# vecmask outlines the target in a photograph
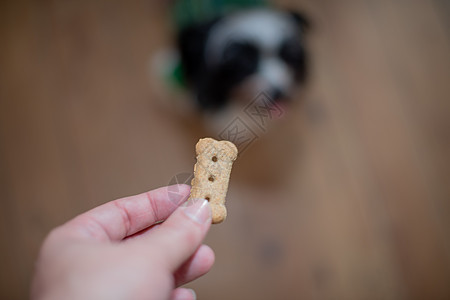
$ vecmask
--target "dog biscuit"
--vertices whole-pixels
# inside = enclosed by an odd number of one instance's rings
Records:
[[[190,195],[190,199],[201,198],[209,200],[212,212],[212,224],[221,223],[227,216],[227,211],[225,205],[226,194],[228,189],[229,179],[233,163],[237,157],[238,151],[235,145],[228,141],[217,141],[211,138],[203,138],[198,141],[196,148],[197,161],[194,167],[194,177],[191,183],[192,186]]]

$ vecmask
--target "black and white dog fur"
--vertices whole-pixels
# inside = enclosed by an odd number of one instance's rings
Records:
[[[203,112],[216,115],[224,111],[229,111],[231,107],[239,107],[250,101],[259,93],[263,91],[275,101],[288,99],[296,83],[302,82],[306,78],[307,60],[304,38],[308,23],[302,14],[285,11],[279,11],[271,9],[254,9],[242,11],[216,19],[205,24],[196,24],[181,31],[178,36],[178,45],[185,78],[190,88],[194,94],[197,107]]]

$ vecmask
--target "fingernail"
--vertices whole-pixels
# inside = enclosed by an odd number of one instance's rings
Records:
[[[197,298],[195,291],[192,289],[188,289],[192,294],[193,295],[193,299],[196,300]]]
[[[209,203],[204,199],[190,199],[182,205],[183,209],[183,212],[190,218],[194,221],[200,224],[205,224],[208,220],[210,223],[211,219],[211,211]]]

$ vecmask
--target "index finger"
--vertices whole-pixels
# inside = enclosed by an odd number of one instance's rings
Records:
[[[76,217],[63,225],[64,228],[72,231],[76,236],[103,241],[119,241],[156,223],[164,220],[181,204],[187,200],[190,190],[190,186],[183,184],[159,188],[148,192],[133,196],[127,197],[112,201],[97,207]]]

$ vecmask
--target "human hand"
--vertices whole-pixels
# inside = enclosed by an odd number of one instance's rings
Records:
[[[189,196],[189,186],[185,185],[171,186],[178,189],[178,197],[170,197],[168,187],[161,188],[145,193],[109,202],[80,215],[66,223],[52,230],[43,243],[36,265],[31,294],[33,299],[175,299],[196,299],[192,290],[178,287],[207,273],[214,263],[214,252],[202,242],[211,224],[211,211],[208,201],[201,199],[190,201],[179,207]]]

